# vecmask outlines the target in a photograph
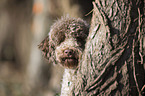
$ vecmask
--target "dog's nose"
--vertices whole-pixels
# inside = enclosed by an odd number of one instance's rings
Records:
[[[67,50],[64,50],[64,54],[68,56],[73,55],[73,50],[69,49],[65,49]]]

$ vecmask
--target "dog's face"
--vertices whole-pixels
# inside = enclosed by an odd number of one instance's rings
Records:
[[[77,19],[73,18],[63,17],[63,18],[54,23],[51,27],[51,29],[48,36],[40,43],[39,48],[44,52],[44,56],[51,61],[56,64],[57,63],[58,63],[67,68],[76,68],[78,65],[81,58],[82,53],[85,47],[86,38],[87,38],[89,30],[89,27],[87,23],[81,19]]]
[[[60,45],[56,47],[55,53],[57,62],[58,62],[63,66],[67,68],[75,68],[77,67],[79,62],[81,58],[82,52],[83,51],[81,47],[79,46],[77,41],[74,40],[74,38],[68,38],[64,40]]]

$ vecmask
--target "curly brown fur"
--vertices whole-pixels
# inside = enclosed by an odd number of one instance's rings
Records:
[[[50,29],[49,36],[48,36],[40,43],[39,47],[42,51],[44,55],[44,57],[53,63],[56,64],[58,63],[67,68],[76,68],[78,65],[81,58],[82,52],[84,50],[86,39],[88,35],[89,29],[89,25],[83,20],[79,18],[78,19],[69,17],[70,16],[65,16],[55,22],[51,27]]]

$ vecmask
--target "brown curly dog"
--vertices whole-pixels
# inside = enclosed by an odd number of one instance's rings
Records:
[[[54,63],[52,64],[56,64],[58,63],[65,67],[65,68],[69,68],[73,69],[77,67],[81,58],[82,53],[85,47],[86,38],[87,38],[89,31],[89,25],[83,20],[79,18],[72,18],[68,16],[63,16],[62,18],[58,20],[51,26],[50,31],[47,37],[39,44],[39,48],[41,49],[43,53],[45,58],[49,60],[49,62]]]

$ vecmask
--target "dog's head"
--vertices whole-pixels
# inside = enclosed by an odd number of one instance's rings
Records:
[[[82,52],[84,50],[85,46],[86,39],[88,35],[89,31],[89,25],[83,20],[79,18],[78,19],[74,18],[72,18],[65,16],[67,17],[63,17],[57,21],[52,25],[50,29],[51,29],[48,36],[40,43],[39,47],[42,51],[44,55],[45,59],[46,58],[53,63],[56,64],[58,63],[67,68],[75,68],[77,67],[79,62],[81,58]]]

